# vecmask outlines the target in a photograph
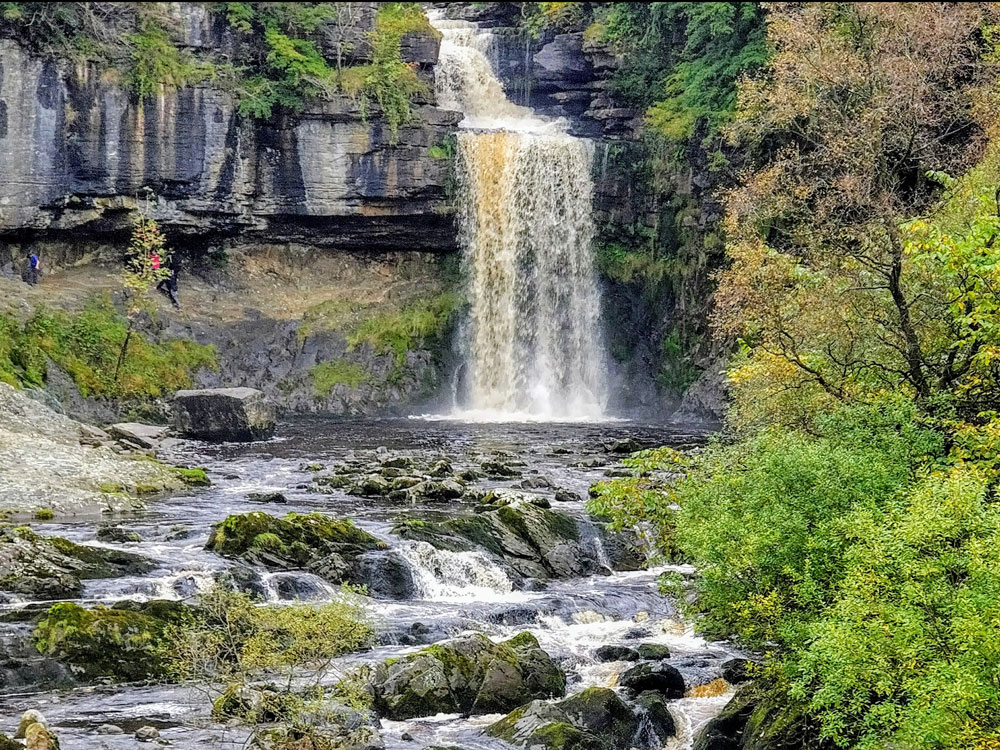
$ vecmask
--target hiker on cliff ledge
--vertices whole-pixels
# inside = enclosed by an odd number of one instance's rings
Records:
[[[179,308],[179,303],[177,295],[179,267],[176,254],[171,254],[168,261],[168,265],[170,273],[169,277],[162,279],[155,288],[169,298],[174,307]]]
[[[26,257],[27,265],[25,281],[31,286],[37,285],[40,277],[40,260],[38,255],[29,251]]]

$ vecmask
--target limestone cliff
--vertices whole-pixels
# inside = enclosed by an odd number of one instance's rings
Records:
[[[129,214],[139,199],[169,234],[198,250],[237,235],[245,242],[297,240],[321,247],[375,250],[451,250],[456,246],[448,195],[450,160],[433,156],[432,148],[446,142],[459,115],[436,108],[428,96],[413,102],[413,117],[393,139],[376,109],[366,113],[358,101],[341,93],[310,103],[302,113],[257,120],[238,114],[233,95],[208,83],[182,88],[162,87],[157,95],[142,100],[122,86],[112,71],[33,55],[17,39],[0,39],[0,217],[0,265],[32,241],[95,240],[119,235],[129,227]],[[182,48],[224,50],[233,43],[228,25],[203,3],[172,3],[170,12],[177,16],[175,43]],[[438,52],[436,38],[409,33],[400,45],[404,59],[429,77]],[[363,37],[373,23],[374,12],[358,14],[351,32]]]

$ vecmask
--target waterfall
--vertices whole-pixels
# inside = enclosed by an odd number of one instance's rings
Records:
[[[425,542],[409,542],[399,548],[403,558],[409,564],[421,597],[433,601],[482,601],[501,600],[513,590],[513,584],[505,572],[480,551],[458,552],[437,549]]]
[[[568,135],[565,120],[548,121],[509,100],[489,61],[494,37],[470,23],[432,18],[432,23],[443,35],[435,85],[439,105],[463,112],[458,139],[459,232],[467,268],[470,315],[463,345],[466,367],[463,416],[487,419],[599,419],[607,400],[607,372],[600,332],[600,297],[593,261],[592,178],[593,146],[590,141]]]

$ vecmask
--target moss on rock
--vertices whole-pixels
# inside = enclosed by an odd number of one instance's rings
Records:
[[[397,660],[388,660],[365,675],[375,697],[374,706],[380,714],[394,720],[402,720],[441,713],[481,714],[507,711],[532,699],[556,697],[565,693],[565,675],[529,634],[523,634],[507,642],[495,643],[484,636],[476,634],[433,645]]]
[[[367,552],[386,549],[386,545],[348,520],[337,519],[317,512],[306,514],[290,513],[280,518],[260,511],[230,516],[214,527],[205,548],[228,557],[235,557],[273,569],[302,569],[311,571],[334,583],[346,581],[359,583],[364,581],[356,564],[359,557]]]
[[[111,678],[117,681],[157,680],[167,676],[162,648],[166,629],[173,623],[180,623],[189,610],[177,602],[124,603],[111,608],[97,607],[88,610],[74,603],[64,602],[53,605],[34,631],[34,643],[40,654],[66,662],[83,679]]]

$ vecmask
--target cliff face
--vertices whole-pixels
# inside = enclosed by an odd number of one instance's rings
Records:
[[[227,236],[308,242],[319,247],[378,250],[451,250],[456,246],[448,195],[450,160],[432,157],[430,149],[445,142],[460,116],[425,101],[414,102],[412,121],[400,127],[396,143],[376,110],[363,115],[359,103],[344,95],[310,106],[298,116],[261,122],[239,115],[232,95],[209,85],[164,90],[142,102],[110,76],[91,66],[76,67],[56,60],[33,57],[12,38],[0,40],[0,219],[0,240],[97,239],[129,229],[128,212],[148,196],[149,213],[172,235],[181,234],[197,246],[208,246]],[[208,13],[204,3],[175,3],[181,47],[225,50],[228,43],[225,21]],[[401,46],[404,59],[429,77],[437,55],[437,40],[428,35],[410,34]],[[374,12],[359,15],[352,33],[363,36]]]

